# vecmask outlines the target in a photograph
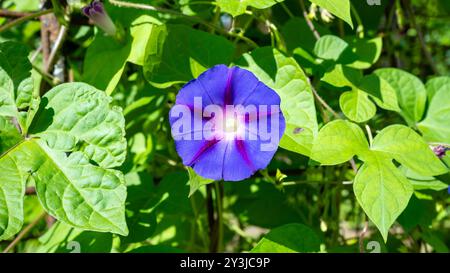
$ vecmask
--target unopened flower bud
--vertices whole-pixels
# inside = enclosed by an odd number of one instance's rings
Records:
[[[334,18],[334,16],[327,10],[323,8],[320,8],[320,12],[322,21],[328,23],[330,23]]]
[[[111,36],[115,35],[117,31],[116,27],[104,8],[103,3],[97,0],[95,0],[90,4],[86,6],[82,9],[83,13],[88,17],[100,28],[106,33]]]
[[[434,146],[433,151],[437,157],[438,156],[441,160],[445,155],[447,150],[449,150],[449,148],[447,148],[441,145],[435,147]]]

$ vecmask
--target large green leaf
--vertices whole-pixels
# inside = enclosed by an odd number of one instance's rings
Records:
[[[105,90],[107,94],[111,94],[117,85],[121,77],[125,67],[126,62],[131,51],[131,39],[128,35],[126,42],[121,43],[109,36],[105,36],[103,33],[99,32],[90,45],[87,50],[83,66],[83,74],[82,81],[92,85],[102,90]]]
[[[384,128],[374,139],[371,149],[377,151],[381,151],[390,156],[403,165],[416,172],[419,174],[431,176],[443,174],[449,171],[447,167],[440,161],[420,135],[410,128],[402,125],[391,125],[391,126]]]
[[[242,58],[236,64],[251,71],[252,71],[259,79],[278,93],[281,99],[281,109],[286,120],[286,128],[285,133],[280,143],[280,147],[309,156],[314,138],[317,133],[318,127],[313,95],[307,78],[303,71],[293,58],[286,56],[278,50],[269,47],[265,47],[254,50],[249,54],[244,54]]]
[[[123,176],[120,172],[95,166],[89,163],[89,159],[81,152],[75,152],[67,157],[65,153],[51,150],[43,141],[27,141],[27,151],[32,151],[35,163],[34,169],[32,170],[38,196],[46,211],[54,217],[75,227],[104,232],[111,232],[126,235],[128,231],[125,220],[125,211],[126,187],[123,180]]]
[[[425,109],[426,97],[427,96],[425,87],[421,81],[415,76],[407,72],[394,68],[383,68],[375,71],[375,74],[386,80],[396,91],[399,105],[401,110],[401,114],[408,123],[408,124],[412,125],[421,120]]]
[[[0,157],[0,164],[1,168],[0,177],[0,241],[11,237],[21,229],[23,221],[23,199],[25,191],[25,185],[26,179],[29,174],[18,164],[29,161],[26,153],[16,149],[12,152],[11,152],[5,156]]]
[[[376,107],[370,99],[368,95],[360,90],[356,90],[348,91],[342,94],[339,100],[340,106],[344,114],[350,119],[357,122],[364,122],[372,118],[376,113]]]
[[[316,4],[323,8],[327,9],[330,12],[340,18],[346,22],[353,28],[353,24],[350,11],[350,0],[310,0],[311,2]]]
[[[47,232],[38,239],[39,244],[33,252],[40,253],[109,253],[112,249],[113,239],[112,234],[87,231],[75,228],[62,222],[56,222]]]
[[[39,199],[47,212],[56,218],[73,226],[91,230],[127,234],[127,229],[124,217],[124,206],[126,195],[126,191],[121,172],[101,168],[90,164],[88,158],[81,152],[72,153],[68,158],[64,152],[53,151],[41,140],[32,139],[22,142],[0,158],[2,169],[0,176],[0,239],[7,239],[19,231],[23,221],[23,197],[25,190],[25,182],[31,174],[36,184],[36,188]]]
[[[124,235],[128,233],[125,221],[125,208],[126,188],[123,181],[123,174],[109,168],[119,166],[125,158],[124,119],[120,109],[110,106],[111,99],[104,92],[85,84],[77,83],[61,84],[47,93],[43,98],[41,106],[27,138],[16,137],[17,143],[7,150],[2,150],[0,161],[2,168],[0,175],[0,239],[8,239],[20,230],[23,220],[23,197],[27,180],[32,177],[36,187],[38,197],[47,212],[58,219],[78,228],[104,232],[112,232]],[[1,129],[11,127],[10,122],[2,117]]]
[[[301,224],[293,223],[278,227],[272,230],[261,239],[258,243],[251,251],[253,253],[277,253],[298,252],[302,253],[309,252],[319,252],[321,241],[317,234],[310,228]]]
[[[124,41],[118,41],[112,37],[106,36],[100,32],[96,35],[93,41],[88,48],[84,62],[83,77],[83,81],[103,90],[108,94],[112,93],[116,87],[123,73],[125,66],[128,61],[142,66],[144,63],[145,49],[149,40],[155,35],[155,30],[161,22],[156,19],[148,15],[142,15],[134,20],[131,25],[129,34],[124,37]]]
[[[406,178],[395,166],[391,161],[382,154],[373,151],[370,156],[366,156],[366,162],[361,168],[355,178],[353,187],[357,200],[373,223],[375,224],[380,231],[385,241],[387,240],[388,232],[390,227],[401,213],[405,209],[412,194],[413,188],[411,184]]]
[[[363,132],[359,126],[351,122],[343,120],[336,120],[326,124],[319,132],[314,142],[314,145],[311,154],[311,158],[325,165],[333,165],[340,164],[349,160],[355,155],[363,156],[368,150],[369,146]]]
[[[230,64],[234,51],[234,47],[231,42],[222,37],[198,30],[182,25],[165,25],[155,29],[155,34],[150,40],[147,45],[144,64],[144,74],[151,84],[158,88],[166,88],[174,84],[187,82],[196,77],[207,69],[218,64]]]
[[[268,8],[274,5],[279,2],[283,2],[285,0],[216,0],[216,4],[220,7],[222,12],[226,12],[230,14],[234,17],[239,15],[244,14],[248,6],[250,6],[259,9],[263,9]]]
[[[445,84],[446,81],[442,79],[437,79],[431,84],[427,85],[429,94],[434,92],[430,103],[428,109],[425,119],[418,124],[418,127],[423,134],[426,140],[432,142],[437,142],[450,143],[450,84]],[[443,85],[440,86],[436,85],[437,88],[434,87],[437,81],[441,82]]]
[[[89,85],[82,83],[68,83],[59,85],[47,93],[42,99],[42,104],[30,130],[30,135],[42,138],[53,149],[68,152],[73,151],[79,147],[88,157],[102,167],[109,168],[120,166],[125,159],[126,144],[124,126],[125,122],[120,108],[110,106],[111,98],[101,91]]]

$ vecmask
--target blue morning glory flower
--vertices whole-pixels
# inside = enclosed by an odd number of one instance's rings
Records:
[[[192,167],[196,173],[203,177],[216,180],[239,181],[248,178],[258,170],[266,168],[276,152],[280,140],[285,130],[285,120],[280,108],[280,98],[276,92],[257,79],[253,72],[237,67],[230,68],[224,65],[217,65],[203,73],[196,79],[189,82],[178,93],[175,104],[170,111],[170,123],[177,151],[182,160],[184,165]]]

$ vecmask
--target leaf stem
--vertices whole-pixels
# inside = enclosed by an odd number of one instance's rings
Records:
[[[49,14],[49,13],[53,12],[53,9],[47,9],[41,11],[24,16],[10,22],[0,27],[0,33],[9,29],[26,21],[34,19],[43,15]]]
[[[22,230],[14,240],[4,249],[3,253],[7,253],[16,246],[25,235],[34,227],[39,223],[39,221],[43,219],[46,215],[46,213],[45,212],[40,215]]]
[[[365,128],[366,130],[368,135],[369,141],[370,146],[372,146],[373,141],[373,137],[371,129],[369,125],[367,124],[366,123]]]
[[[42,79],[46,81],[50,86],[54,86],[61,83],[59,79],[48,73],[44,71],[37,66],[33,64],[32,63],[32,68],[42,76]]]
[[[294,18],[295,17],[292,12],[291,12],[287,6],[284,2],[281,2],[280,4],[283,9],[288,15],[290,18]]]

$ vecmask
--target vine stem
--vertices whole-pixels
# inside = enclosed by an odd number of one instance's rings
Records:
[[[426,44],[420,25],[417,24],[413,9],[409,0],[403,0],[403,2],[408,13],[411,21],[411,25],[417,32],[419,43],[426,58],[431,68],[435,74],[439,75],[439,71],[436,65],[433,60],[432,56]]]
[[[223,186],[220,182],[216,181],[210,184],[206,185],[207,195],[206,201],[207,203],[207,207],[208,219],[210,230],[210,253],[216,253],[222,251],[223,231]]]
[[[217,252],[221,252],[222,251],[223,233],[223,198],[222,189],[221,191],[222,186],[221,182],[216,181],[214,184],[215,184],[215,194],[217,210]]]
[[[331,113],[332,113],[335,118],[339,118],[340,117],[338,113],[333,110],[318,93],[315,89],[311,82],[309,78],[307,78],[309,84],[313,93],[313,94],[317,101]]]
[[[0,17],[13,18],[17,18],[32,15],[30,14],[34,14],[30,12],[24,12],[12,11],[4,9],[1,9],[0,12]]]
[[[364,26],[360,16],[358,12],[352,3],[350,3],[351,7],[351,11],[353,14],[356,20],[358,25],[356,30],[359,38],[364,38]]]
[[[22,230],[14,240],[7,246],[3,252],[3,253],[7,253],[17,245],[20,241],[32,228],[38,224],[40,220],[41,220],[45,217],[46,213],[43,213],[40,215]]]
[[[160,7],[144,4],[130,2],[126,2],[117,0],[109,0],[110,3],[119,7],[123,7],[139,9],[145,10],[156,11],[164,13],[170,14],[188,19],[195,22],[202,24],[209,28],[213,28],[220,33],[234,38],[238,38],[254,48],[256,48],[259,46],[255,42],[245,36],[241,36],[235,33],[226,31],[223,29],[200,18],[201,17],[186,15],[177,11],[172,10]]]
[[[53,12],[53,9],[47,9],[41,11],[24,16],[10,22],[0,27],[0,33],[24,22],[28,20],[31,20],[39,17]]]
[[[315,28],[314,24],[312,22],[309,18],[307,13],[305,5],[304,0],[300,0],[299,2],[303,12],[302,12],[305,19],[307,23],[315,38],[318,40],[320,39],[320,35]]]
[[[284,186],[291,186],[301,184],[341,184],[348,185],[352,184],[352,181],[318,181],[301,180],[299,181],[283,181],[282,184]]]
[[[49,72],[53,65],[55,64],[58,53],[62,47],[63,44],[67,36],[68,30],[67,26],[61,25],[58,35],[55,41],[49,56],[49,58],[46,65],[44,69],[45,72]]]
[[[365,220],[363,229],[359,235],[359,243],[360,253],[364,253],[365,252],[364,245],[364,240],[366,233],[367,235],[368,227],[368,222],[369,221]]]

